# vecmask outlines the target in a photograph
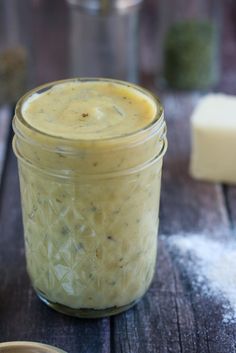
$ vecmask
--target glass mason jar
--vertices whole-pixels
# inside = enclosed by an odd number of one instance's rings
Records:
[[[134,133],[125,134],[119,137],[94,140],[79,140],[57,137],[40,132],[26,122],[22,113],[22,106],[32,94],[47,91],[58,83],[66,83],[74,80],[59,81],[47,84],[29,92],[18,102],[13,123],[14,132],[13,147],[18,160],[23,215],[27,268],[34,288],[40,298],[50,306],[61,312],[80,317],[100,317],[118,313],[129,308],[139,300],[147,290],[154,275],[156,259],[162,160],[167,147],[166,132],[163,109],[158,99],[147,91],[135,85],[131,85],[125,82],[105,79],[77,79],[84,81],[107,81],[130,86],[149,97],[154,103],[158,112],[151,124]]]
[[[142,0],[111,0],[107,1],[99,0],[67,0],[70,10],[70,46],[69,50],[70,56],[70,74],[72,77],[79,76],[107,77],[124,80],[137,83],[139,79],[139,51],[140,37],[139,33],[140,21],[140,11]]]
[[[218,83],[220,75],[220,47],[221,13],[221,4],[220,0],[211,1],[199,0],[190,0],[187,2],[183,0],[161,0],[158,4],[158,18],[157,39],[158,51],[157,64],[158,68],[157,83],[171,88],[183,90],[204,90],[213,87]]]

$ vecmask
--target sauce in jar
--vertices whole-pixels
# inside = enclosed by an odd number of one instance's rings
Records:
[[[18,156],[26,250],[27,268],[34,287],[41,299],[59,311],[82,317],[96,317],[113,314],[125,310],[136,302],[148,289],[155,271],[162,158],[166,148],[165,129],[161,105],[152,95],[137,86],[119,81],[100,79],[68,80],[47,85],[26,95],[18,104],[14,121],[15,138],[13,143],[15,152]]]
[[[155,104],[153,100],[133,87],[111,82],[76,82],[62,83],[52,87],[51,89],[41,94],[35,93],[23,104],[23,114],[26,121],[33,127],[45,133],[56,136],[72,139],[96,139],[113,138],[121,135],[135,132],[147,126],[155,119],[158,107]]]

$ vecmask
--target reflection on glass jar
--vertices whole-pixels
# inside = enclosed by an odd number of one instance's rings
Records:
[[[113,138],[86,140],[79,140],[54,136],[43,133],[29,125],[22,114],[22,106],[34,92],[48,91],[58,83],[44,86],[28,94],[18,103],[14,120],[15,137],[13,143],[15,152],[18,157],[25,239],[27,268],[34,287],[40,298],[58,311],[81,317],[98,317],[115,314],[127,309],[139,300],[147,290],[154,275],[156,259],[162,160],[167,147],[166,130],[162,108],[158,100],[148,92],[136,86],[118,81],[92,79],[91,82],[119,85],[122,89],[135,91],[151,101],[156,112],[151,123],[135,132],[120,135]],[[65,85],[72,81],[64,81]]]

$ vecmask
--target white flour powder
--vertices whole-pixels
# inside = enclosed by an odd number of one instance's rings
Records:
[[[192,272],[195,285],[200,285],[205,295],[212,295],[224,302],[223,306],[224,312],[223,322],[236,323],[236,242],[231,241],[224,242],[213,240],[199,234],[192,234],[188,235],[174,235],[168,238],[168,243],[172,249],[178,250],[179,260],[186,267],[187,263],[187,271]]]

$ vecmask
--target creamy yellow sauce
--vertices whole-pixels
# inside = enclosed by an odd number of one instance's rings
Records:
[[[141,92],[128,86],[109,82],[73,82],[69,83],[56,85],[44,93],[32,95],[23,106],[23,116],[28,123],[35,128],[45,133],[56,136],[73,139],[97,139],[114,137],[129,133],[132,133],[145,127],[151,123],[155,117],[157,112],[156,106],[152,100]]]
[[[151,124],[162,108],[150,96],[124,84],[101,82],[71,82],[57,85],[41,94],[33,94],[23,104],[22,113],[24,118],[34,129],[26,129],[15,117],[15,128],[26,134],[29,142],[17,135],[14,147],[19,159],[19,168],[26,250],[27,268],[34,287],[41,297],[52,303],[61,305],[75,310],[74,314],[80,316],[80,309],[103,310],[131,305],[145,293],[151,282],[155,269],[162,158],[144,167],[145,163],[152,161],[163,148],[163,126],[159,133],[142,135],[137,139],[129,135],[125,140],[112,138],[140,130]],[[38,133],[35,129],[48,135]],[[61,137],[69,139],[64,141]],[[101,140],[108,137],[112,139]]]

